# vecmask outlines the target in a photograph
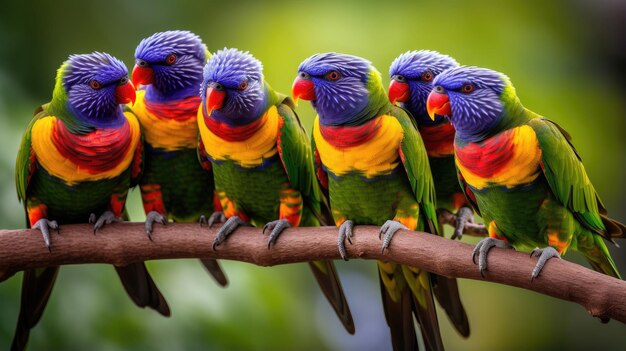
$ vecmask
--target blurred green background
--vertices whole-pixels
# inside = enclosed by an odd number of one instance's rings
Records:
[[[486,66],[509,74],[524,105],[558,122],[572,134],[592,180],[613,217],[626,222],[625,188],[626,64],[625,32],[626,2],[615,0],[589,1],[408,1],[404,2],[326,1],[282,3],[249,1],[82,1],[48,2],[4,1],[0,20],[0,228],[22,228],[24,216],[14,190],[14,162],[21,136],[36,106],[50,99],[56,69],[69,54],[104,50],[121,59],[132,69],[134,49],[141,39],[161,30],[186,29],[201,35],[211,52],[227,46],[248,50],[264,63],[266,78],[275,89],[288,93],[299,63],[316,52],[337,51],[367,57],[387,78],[388,66],[397,55],[411,49],[432,49],[451,55],[463,64]],[[149,266],[174,313],[168,320],[149,310],[138,310],[127,298],[109,265],[64,266],[44,317],[31,334],[30,350],[107,350],[130,349],[155,350],[312,349],[379,350],[390,349],[388,329],[384,321],[374,263],[363,261],[337,262],[356,322],[357,336],[347,336],[315,285],[305,265],[262,268],[236,262],[223,263],[230,280],[229,289],[220,289],[194,260],[149,262]],[[622,350],[626,344],[626,326],[614,321],[604,326],[577,305],[519,289],[481,282],[460,280],[460,286],[473,333],[466,341],[457,335],[443,316],[440,324],[448,350],[516,350],[583,349]],[[0,349],[8,349],[17,316],[21,275],[0,284]],[[134,220],[144,220],[137,192],[131,193],[130,211]],[[626,274],[626,250],[612,250],[622,273]],[[309,128],[314,114],[304,101],[298,111]],[[566,258],[580,262],[580,257],[571,252]]]

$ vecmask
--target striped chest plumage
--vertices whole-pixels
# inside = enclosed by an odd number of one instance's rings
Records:
[[[474,189],[479,191],[489,187],[504,187],[509,189],[530,184],[537,179],[541,172],[540,166],[541,156],[541,150],[534,130],[529,126],[520,126],[500,133],[481,142],[476,143],[470,142],[464,143],[457,140],[455,146],[456,164],[466,182]]]
[[[328,172],[335,176],[340,176],[352,173],[357,173],[363,175],[367,178],[389,175],[397,168],[400,162],[398,149],[403,137],[402,128],[397,120],[392,116],[382,115],[360,126],[353,126],[332,127],[320,125],[319,118],[315,119],[313,134],[316,147],[323,165]]]
[[[214,161],[218,162],[228,160],[233,161],[242,167],[247,168],[259,167],[272,160],[278,153],[277,142],[279,130],[282,120],[278,113],[276,106],[271,106],[266,113],[256,121],[244,126],[236,127],[231,127],[223,123],[219,123],[204,115],[202,110],[198,111],[198,124],[203,144],[209,157]]]
[[[70,132],[62,121],[52,116],[44,117],[36,121],[32,127],[31,136],[32,147],[39,165],[45,169],[47,173],[61,180],[70,185],[82,182],[95,181],[117,177],[127,170],[131,164],[140,139],[140,132],[139,125],[135,117],[129,113],[125,113],[126,120],[123,125],[117,128],[101,128],[87,134],[75,134]]]
[[[196,118],[201,101],[200,96],[193,96],[177,101],[158,103],[149,101],[145,98],[146,90],[141,90],[137,92],[137,102],[132,109],[141,124],[143,133],[146,143],[155,148],[170,151],[185,149],[193,149],[197,148],[198,126]]]

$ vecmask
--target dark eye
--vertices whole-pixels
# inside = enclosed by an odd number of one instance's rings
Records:
[[[341,76],[339,72],[335,71],[331,71],[326,75],[326,79],[330,80],[331,81],[337,81]]]
[[[248,82],[246,81],[242,81],[244,82],[241,82],[239,86],[239,90],[245,90],[248,86]]]
[[[431,80],[435,77],[434,76],[431,72],[427,71],[422,74],[421,79],[424,81],[433,81]]]
[[[89,85],[92,89],[97,90],[98,90],[102,87],[101,83],[96,80],[91,80],[89,83]]]
[[[168,65],[171,65],[175,63],[177,59],[177,57],[176,55],[172,53],[173,54],[168,55],[165,60]]]
[[[466,84],[461,87],[461,92],[466,93],[471,93],[475,89],[474,85],[470,84]]]

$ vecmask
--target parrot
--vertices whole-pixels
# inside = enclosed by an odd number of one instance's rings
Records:
[[[626,229],[622,223],[608,217],[607,212],[589,178],[569,133],[557,124],[523,106],[509,77],[502,73],[490,69],[471,66],[462,66],[444,71],[433,80],[434,87],[427,100],[427,109],[430,117],[448,116],[456,131],[454,150],[459,182],[468,199],[487,225],[489,237],[483,239],[474,247],[473,259],[476,264],[476,256],[481,274],[487,269],[487,254],[492,247],[527,249],[535,247],[529,254],[539,258],[531,274],[531,281],[537,278],[547,261],[555,257],[559,258],[570,248],[583,254],[594,270],[620,279],[620,275],[603,239],[614,242],[614,238],[623,237]]]
[[[248,52],[232,48],[224,48],[213,55],[208,61],[204,69],[204,79],[201,87],[202,107],[198,114],[198,122],[201,138],[200,151],[203,160],[213,163],[216,193],[227,221],[219,230],[213,244],[215,250],[239,225],[264,225],[263,232],[270,230],[268,249],[286,227],[317,226],[331,215],[323,213],[324,200],[315,179],[312,154],[309,138],[294,110],[293,102],[287,97],[273,90],[264,78],[262,63]],[[321,289],[348,333],[355,334],[354,322],[335,267],[332,261],[316,261],[308,263]]]
[[[145,231],[151,239],[153,222],[165,224],[168,219],[180,222],[196,222],[205,214],[213,212],[214,183],[210,162],[200,164],[197,153],[198,136],[197,112],[201,102],[199,92],[204,64],[210,55],[206,47],[198,36],[188,31],[175,30],[156,33],[140,42],[135,51],[135,65],[132,75],[132,81],[136,88],[143,84],[146,88],[137,91],[137,101],[131,109],[138,119],[144,136],[144,171],[139,185],[146,214]],[[228,282],[216,259],[202,259],[201,263],[221,286],[226,286]]]
[[[128,189],[135,184],[141,173],[142,144],[139,123],[132,113],[124,112],[120,105],[135,101],[135,89],[129,80],[127,68],[121,61],[106,53],[95,52],[90,54],[70,55],[58,70],[51,101],[38,108],[23,137],[16,161],[16,185],[19,200],[25,205],[27,227],[41,231],[46,248],[51,251],[50,231],[59,229],[59,225],[88,222],[94,224],[94,234],[103,226],[122,218]],[[59,266],[24,271],[20,310],[12,350],[24,350],[31,329],[37,324],[43,313],[59,271]],[[151,307],[164,316],[171,315],[167,303],[142,263],[115,268],[128,294],[139,307]]]
[[[446,69],[458,66],[457,62],[451,57],[435,51],[425,50],[419,51],[409,51],[400,55],[392,62],[389,72],[391,79],[388,92],[389,98],[392,104],[397,102],[414,117],[425,145],[435,185],[437,205],[439,206],[438,212],[445,211],[456,211],[455,229],[451,239],[461,238],[466,222],[474,222],[472,208],[466,202],[464,194],[459,186],[455,164],[453,147],[454,137],[454,128],[446,118],[437,115],[434,121],[430,119],[426,110],[426,100],[432,88],[432,82],[435,77]],[[439,231],[443,230],[440,223]]]
[[[339,229],[339,252],[345,260],[345,239],[350,240],[354,225],[381,225],[380,234],[384,234],[383,250],[388,247],[394,233],[400,229],[421,230],[437,235],[434,185],[424,144],[411,117],[402,109],[391,104],[387,97],[379,71],[367,59],[340,53],[330,52],[313,55],[302,62],[292,88],[294,100],[310,100],[317,113],[314,123],[312,143],[316,173],[322,189],[328,194],[333,217]],[[417,316],[426,348],[430,350],[443,350],[433,295],[433,289],[458,330],[464,335],[469,335],[469,325],[455,280],[437,276],[416,268],[380,261],[378,267],[385,317],[390,329],[393,348],[397,350],[416,349],[418,345],[412,315]]]

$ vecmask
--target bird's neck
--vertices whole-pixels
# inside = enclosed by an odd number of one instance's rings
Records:
[[[186,98],[193,96],[198,96],[200,88],[201,83],[201,79],[196,79],[189,85],[185,87],[178,89],[169,91],[165,89],[160,89],[156,84],[152,84],[146,87],[146,100],[154,102],[168,102],[180,100]]]

